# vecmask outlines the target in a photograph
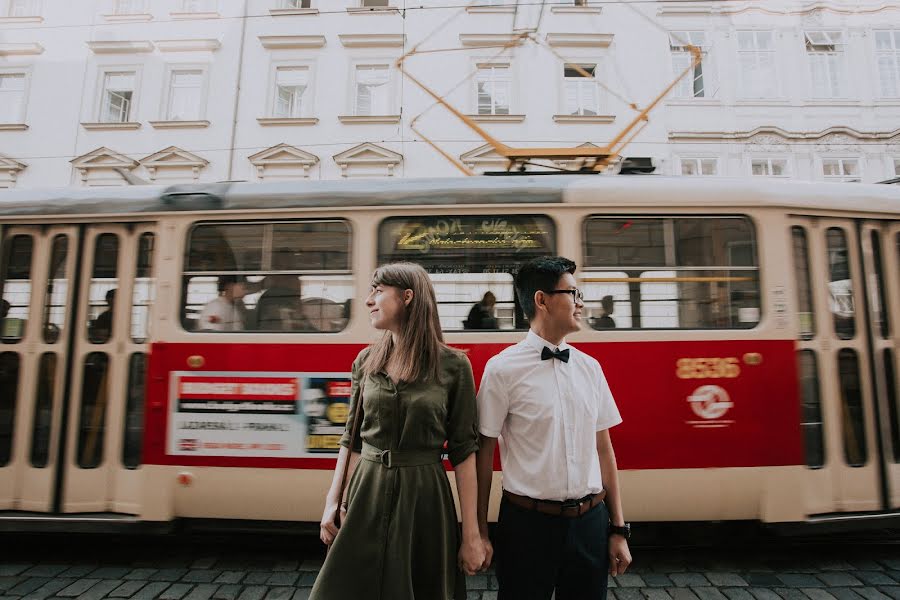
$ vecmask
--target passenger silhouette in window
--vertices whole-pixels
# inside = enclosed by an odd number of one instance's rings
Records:
[[[245,329],[245,323],[246,311],[242,300],[247,291],[243,282],[238,280],[237,276],[229,275],[219,277],[218,287],[219,295],[207,303],[201,311],[197,329],[203,331],[241,331]]]
[[[614,320],[611,316],[614,310],[614,300],[612,295],[606,295],[601,300],[601,316],[594,318],[591,324],[594,329],[600,329],[615,328],[616,324]]]
[[[256,329],[263,331],[313,331],[312,325],[305,315],[301,301],[301,282],[297,274],[273,274],[266,277],[263,283],[265,290],[258,300],[256,308]],[[295,254],[290,249],[282,249],[272,254],[272,269],[281,271],[297,269],[294,263]]]
[[[496,303],[496,297],[491,291],[487,291],[483,296],[482,300],[472,306],[467,318],[463,324],[465,329],[480,330],[489,329],[497,329],[497,320],[494,315],[494,311]]]
[[[113,325],[113,315],[116,292],[115,288],[107,291],[105,297],[107,308],[95,319],[90,323],[88,332],[89,338],[92,343],[104,343],[108,342],[111,336]]]

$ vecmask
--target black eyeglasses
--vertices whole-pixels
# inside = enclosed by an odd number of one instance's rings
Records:
[[[561,294],[559,293],[571,294],[576,302],[584,302],[584,292],[577,288],[573,289],[549,290],[545,290],[544,293],[551,294]]]

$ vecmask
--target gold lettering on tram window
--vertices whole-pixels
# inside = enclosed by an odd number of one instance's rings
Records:
[[[403,251],[416,251],[426,254],[434,250],[485,249],[489,250],[502,249],[522,250],[540,248],[544,245],[543,239],[549,234],[536,223],[512,223],[505,219],[492,217],[484,219],[460,218],[444,218],[433,220],[407,223],[407,231],[402,231],[396,243],[396,249]]]
[[[680,379],[726,379],[737,378],[741,372],[738,357],[713,357],[711,358],[681,358],[676,361],[676,376]]]

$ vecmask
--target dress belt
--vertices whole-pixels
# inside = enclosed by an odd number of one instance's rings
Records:
[[[415,451],[381,450],[367,443],[363,442],[361,456],[364,459],[378,463],[387,468],[420,466],[437,463],[441,462],[441,455],[440,450]]]

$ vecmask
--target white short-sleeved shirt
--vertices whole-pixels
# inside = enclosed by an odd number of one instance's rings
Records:
[[[240,331],[244,329],[243,314],[241,310],[235,302],[231,302],[222,296],[218,296],[206,304],[200,314],[198,325],[198,330],[215,331]]]
[[[603,490],[599,459],[596,447],[596,433],[619,424],[622,420],[601,367],[595,359],[563,342],[558,348],[570,350],[569,362],[556,359],[541,360],[543,347],[557,349],[530,330],[524,340],[491,358],[486,365],[477,398],[480,434],[499,439],[503,471],[503,487],[510,492],[539,499],[555,500],[576,499]]]

